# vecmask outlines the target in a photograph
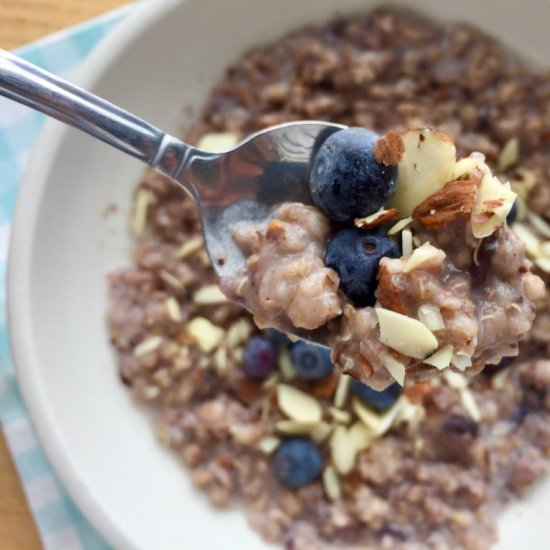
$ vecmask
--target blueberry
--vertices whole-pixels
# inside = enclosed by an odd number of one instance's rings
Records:
[[[250,377],[262,379],[267,377],[277,368],[277,350],[273,342],[266,338],[261,336],[253,336],[249,341],[244,351],[243,358],[243,362],[244,370]]]
[[[508,225],[512,225],[516,220],[517,216],[517,210],[518,210],[517,206],[517,202],[516,200],[513,204],[511,209],[506,218]]]
[[[333,370],[333,366],[330,357],[330,350],[322,347],[305,343],[300,341],[296,343],[292,346],[290,351],[292,362],[299,377],[308,380],[319,380],[329,375]]]
[[[385,256],[395,258],[401,255],[400,249],[396,242],[390,237],[356,228],[348,228],[340,231],[328,242],[325,257],[325,264],[336,271],[340,278],[340,285],[343,292],[352,302],[355,307],[365,307],[375,304],[376,279],[380,260]]]
[[[349,128],[334,133],[322,144],[313,160],[310,176],[310,190],[314,203],[333,221],[341,223],[351,223],[354,218],[362,217],[376,212],[390,200],[395,191],[397,170],[396,166],[386,166],[379,163],[374,159],[373,153],[378,134],[363,128]]]
[[[281,482],[288,487],[293,488],[297,488],[306,485],[314,480],[320,473],[322,466],[322,458],[317,448],[310,440],[303,438],[292,438],[284,441],[280,444],[276,452],[273,463],[275,473]]]
[[[352,380],[350,388],[351,392],[358,397],[368,405],[380,411],[384,411],[392,407],[398,399],[402,392],[402,387],[396,382],[385,389],[381,391],[377,391],[362,382],[356,380]]]

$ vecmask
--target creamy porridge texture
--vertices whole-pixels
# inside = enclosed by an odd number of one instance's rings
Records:
[[[533,326],[519,346],[519,356],[499,363],[470,378],[448,369],[434,380],[406,380],[404,389],[396,382],[380,393],[334,369],[324,349],[290,341],[275,331],[257,329],[248,313],[228,301],[219,289],[203,245],[196,208],[178,187],[155,173],[147,173],[137,188],[131,226],[137,238],[131,264],[110,274],[109,328],[121,379],[135,400],[152,412],[158,439],[181,458],[194,482],[216,506],[242,505],[255,531],[290,550],[351,546],[384,550],[463,549],[484,550],[497,540],[496,517],[503,506],[521,496],[548,471],[550,451],[550,297],[539,298]],[[484,239],[477,251],[478,269],[470,276],[471,296],[496,287],[499,301],[494,309],[491,297],[479,295],[487,316],[496,315],[478,334],[490,345],[504,331],[519,332],[525,311],[502,318],[519,289],[516,273],[522,262],[518,235],[536,272],[548,283],[550,270],[550,227],[544,217],[550,210],[550,74],[534,74],[487,37],[460,24],[442,28],[420,19],[383,11],[297,32],[272,45],[249,52],[232,67],[214,92],[188,138],[206,147],[224,140],[224,146],[262,127],[289,120],[321,119],[403,135],[408,128],[435,127],[455,140],[458,159],[479,150],[500,181],[509,181],[517,199],[509,218],[513,233],[505,228]],[[292,316],[307,323],[309,294],[321,297],[315,315],[330,317],[340,308],[353,330],[362,331],[363,316],[335,301],[332,289],[341,284],[319,258],[330,228],[317,209],[302,217],[303,205],[284,205],[279,213],[282,224],[299,223],[310,244],[305,252],[324,276],[322,283],[313,278],[301,289]],[[469,270],[461,257],[466,221],[458,218],[444,232],[423,223],[422,208],[416,217],[399,205],[387,204],[412,220],[391,237],[402,247],[404,233],[417,236],[416,251],[426,242],[444,253],[443,270],[452,263]],[[398,287],[381,307],[398,313],[414,311],[418,290],[400,255],[385,260],[376,285]],[[439,279],[428,270],[423,277],[437,288],[431,305],[456,298],[440,292]],[[420,313],[428,327],[442,322],[432,306]],[[301,239],[286,244],[291,251],[304,245]],[[385,221],[386,234],[399,220]],[[326,294],[319,294],[318,285],[329,285]],[[433,254],[434,267],[442,254]]]

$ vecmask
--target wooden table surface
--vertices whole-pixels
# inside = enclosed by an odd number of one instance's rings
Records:
[[[71,25],[78,23],[127,3],[129,0],[0,0],[0,48],[9,50],[17,47]],[[15,471],[3,437],[0,431],[0,550],[40,550],[41,545],[18,478]]]

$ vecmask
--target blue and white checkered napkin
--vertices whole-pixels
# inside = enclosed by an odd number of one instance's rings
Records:
[[[18,186],[32,147],[45,120],[44,116],[0,97],[0,422],[13,456],[44,546],[48,550],[103,550],[109,547],[88,523],[68,496],[58,481],[46,456],[37,439],[18,389],[10,356],[6,320],[6,296],[5,290],[6,268],[10,223]],[[54,73],[69,78],[102,38],[128,14],[133,6],[127,6],[86,23],[63,31],[16,51],[18,55]]]

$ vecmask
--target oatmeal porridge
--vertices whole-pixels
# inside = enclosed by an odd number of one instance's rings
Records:
[[[117,354],[120,377],[137,402],[152,411],[158,438],[183,460],[193,480],[216,506],[242,505],[252,527],[264,538],[294,550],[351,545],[380,549],[485,549],[497,540],[496,517],[502,507],[522,495],[548,471],[550,451],[550,372],[549,349],[550,297],[537,300],[537,315],[514,360],[506,359],[471,378],[447,369],[438,379],[393,384],[380,393],[334,369],[323,349],[292,342],[273,330],[260,331],[243,309],[229,302],[219,289],[203,245],[196,208],[180,189],[161,176],[149,172],[137,188],[131,225],[136,237],[131,264],[110,274],[109,331]],[[544,217],[550,210],[550,74],[533,73],[486,36],[462,24],[443,28],[418,18],[379,11],[360,19],[335,21],[323,27],[303,29],[267,47],[250,51],[231,68],[212,94],[201,117],[187,137],[196,144],[203,136],[239,139],[260,128],[288,120],[317,119],[370,128],[379,133],[434,126],[454,139],[459,158],[479,150],[494,173],[509,181],[517,196],[511,225],[515,233],[502,232],[479,248],[481,266],[489,266],[492,247],[516,247],[515,234],[522,240],[535,272],[548,282],[550,270],[550,227]],[[399,285],[400,258],[387,261],[389,282]],[[409,297],[401,292],[399,301],[407,309]],[[451,245],[433,240],[432,244],[442,249]]]

